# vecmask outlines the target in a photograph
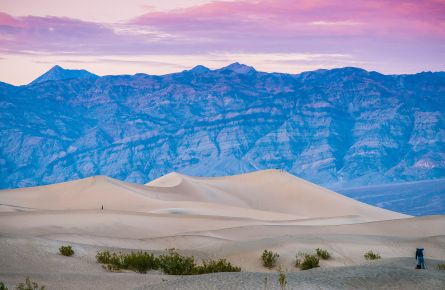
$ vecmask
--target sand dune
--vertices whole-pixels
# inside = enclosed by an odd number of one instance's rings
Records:
[[[0,201],[2,206],[1,211],[22,210],[62,210],[99,209],[103,205],[105,209],[117,210],[122,211],[209,215],[221,215],[229,217],[248,217],[261,220],[268,219],[287,219],[320,218],[343,216],[350,216],[361,217],[363,221],[381,220],[407,217],[404,215],[361,203],[298,178],[287,173],[274,170],[268,170],[235,176],[214,178],[199,178],[186,176],[175,173],[167,175],[151,182],[145,186],[120,181],[104,176],[99,176],[68,182],[46,186],[0,191]]]
[[[363,253],[371,249],[378,251],[386,258],[412,257],[414,248],[424,246],[428,257],[445,261],[445,216],[412,217],[364,204],[313,184],[281,171],[267,170],[235,176],[208,178],[194,177],[171,173],[144,185],[134,184],[100,176],[46,186],[0,191],[0,254],[10,267],[0,267],[0,277],[14,281],[18,276],[33,273],[40,277],[50,285],[59,285],[57,280],[32,263],[26,267],[21,266],[22,262],[17,257],[21,251],[47,251],[41,255],[42,263],[51,263],[57,255],[57,246],[67,242],[72,243],[80,254],[73,260],[80,269],[97,269],[89,276],[81,270],[77,275],[86,275],[86,280],[102,281],[99,288],[122,289],[109,284],[101,274],[108,275],[94,261],[94,252],[102,247],[110,247],[118,249],[143,249],[157,252],[167,248],[176,247],[201,259],[212,257],[225,257],[247,271],[258,272],[269,272],[260,263],[259,256],[264,248],[272,249],[280,253],[280,264],[291,273],[298,270],[293,266],[296,251],[312,252],[317,246],[327,249],[333,256],[332,260],[322,262],[322,268],[345,266],[359,266],[365,269]],[[54,266],[52,272],[66,277],[73,282],[65,289],[96,289],[75,282],[71,274]],[[137,280],[131,287],[153,284],[150,289],[164,289],[157,284],[162,282],[156,274],[152,274],[155,281]],[[195,285],[196,280],[186,280],[187,285]],[[339,271],[332,271],[332,277],[338,275]],[[183,287],[190,290],[194,286]]]
[[[355,215],[374,220],[401,218],[408,216],[368,205],[349,198],[296,177],[284,171],[272,170],[267,170],[234,176],[210,178],[202,178],[186,176],[174,173],[162,177],[147,184],[150,189],[162,187],[178,194],[178,198],[186,198],[190,200],[222,204],[275,212],[287,213],[306,218]]]

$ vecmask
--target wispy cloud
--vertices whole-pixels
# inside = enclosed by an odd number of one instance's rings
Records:
[[[239,35],[285,37],[307,35],[330,35],[333,31],[332,29],[316,28],[309,26],[336,26],[334,32],[339,35],[348,35],[352,32],[395,36],[406,33],[412,34],[434,35],[445,36],[445,32],[441,29],[444,24],[445,2],[434,0],[419,1],[409,0],[365,0],[361,1],[349,0],[303,0],[299,1],[289,0],[260,0],[258,1],[214,2],[185,9],[159,12],[150,12],[132,21],[133,23],[154,26],[164,30],[202,35],[215,34],[226,35],[232,33],[235,37]]]
[[[390,38],[405,41],[407,37],[414,38],[426,38],[443,42],[445,38],[445,2],[436,0],[416,1],[405,1],[367,0],[363,1],[341,0],[298,1],[290,0],[264,0],[252,1],[247,0],[231,2],[213,2],[177,10],[149,12],[126,23],[109,24],[81,21],[76,19],[56,17],[37,17],[33,16],[15,17],[0,12],[0,36],[1,50],[13,53],[35,51],[62,53],[107,54],[187,53],[200,53],[218,50],[235,52],[339,52],[346,42],[349,46],[355,43],[353,49],[359,47],[357,40],[380,41]]]
[[[367,68],[390,72],[399,72],[409,69],[445,69],[437,60],[445,58],[445,0],[396,0],[392,1],[384,0],[272,0],[206,1],[196,0],[192,6],[181,5],[181,9],[153,10],[125,22],[105,23],[82,20],[67,17],[33,16],[14,17],[0,11],[0,54],[11,59],[8,55],[31,55],[56,60],[58,56],[69,56],[72,60],[77,56],[107,57],[109,65],[114,60],[123,64],[126,60],[131,67],[135,57],[140,57],[156,66],[172,69],[189,66],[189,59],[201,64],[223,63],[229,58],[233,61],[242,61],[270,69],[287,71],[292,64],[295,71],[321,66],[362,65]],[[0,68],[0,77],[9,70]],[[118,61],[114,56],[122,57]]]

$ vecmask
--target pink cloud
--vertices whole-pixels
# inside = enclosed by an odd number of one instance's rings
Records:
[[[298,52],[345,53],[352,49],[356,51],[365,49],[360,45],[385,42],[406,41],[408,46],[419,39],[429,39],[432,43],[443,42],[445,38],[445,1],[437,0],[416,1],[412,0],[366,0],[362,1],[348,0],[246,0],[226,2],[217,1],[182,9],[159,12],[150,12],[124,24],[114,25],[82,21],[70,18],[50,17],[14,17],[0,12],[0,49],[9,52],[24,52],[35,51],[65,53],[98,54],[204,53],[213,51],[250,52]]]
[[[1,12],[0,13],[0,27],[3,26],[15,27],[19,27],[21,25],[20,22],[15,19],[9,15],[5,13]]]
[[[162,33],[153,32],[144,27],[139,27],[129,24],[115,24],[117,25],[88,22],[69,18],[59,17],[37,17],[33,16],[19,17],[13,17],[4,13],[0,13],[0,52],[13,53],[47,53],[93,55],[112,54],[118,55],[168,52],[173,50],[178,45],[182,44],[185,50],[188,46],[179,40],[171,43],[162,40]]]
[[[185,55],[189,54],[204,55],[215,53],[264,54],[295,53],[334,54],[349,55],[360,61],[370,63],[376,66],[383,63],[397,67],[406,67],[406,63],[415,63],[417,67],[437,67],[437,59],[445,59],[445,0],[299,0],[242,0],[240,1],[217,1],[181,9],[166,11],[152,11],[124,23],[108,24],[83,21],[70,18],[25,16],[17,18],[0,12],[0,52],[15,53],[98,55]]]
[[[270,35],[287,37],[305,35],[329,36],[336,35],[355,35],[368,34],[394,36],[416,33],[421,35],[436,36],[444,37],[445,1],[430,0],[422,1],[396,0],[392,1],[384,0],[367,0],[363,1],[349,0],[305,0],[301,1],[289,0],[260,0],[253,1],[215,2],[179,10],[159,12],[151,12],[133,20],[132,23],[154,26],[163,30],[201,35],[216,33],[223,35],[231,34],[242,35]],[[332,24],[321,27],[310,26],[315,22],[322,22]],[[357,25],[342,25],[342,23],[354,23]]]
[[[2,12],[0,19],[0,42],[2,50],[11,52],[30,51],[54,51],[67,52],[74,51],[80,48],[88,42],[94,40],[99,41],[102,35],[110,34],[109,30],[103,27],[99,24],[88,23],[68,18],[46,17],[36,17],[30,16],[14,18]]]

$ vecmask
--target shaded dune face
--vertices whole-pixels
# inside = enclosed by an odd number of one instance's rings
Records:
[[[144,185],[133,184],[102,176],[97,176],[74,181],[45,186],[0,191],[0,211],[79,210],[98,210],[103,206],[107,210],[111,210],[155,214],[163,214],[200,216],[217,216],[231,218],[247,218],[255,220],[296,220],[325,219],[350,220],[350,222],[358,222],[402,218],[407,216],[375,207],[351,199],[296,177],[284,171],[266,170],[240,175],[223,177],[203,178],[187,176],[176,173],[171,173]]]

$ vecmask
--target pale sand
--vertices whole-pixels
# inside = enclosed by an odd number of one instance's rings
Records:
[[[173,173],[144,185],[132,184],[101,176],[47,186],[0,191],[0,281],[6,281],[11,286],[28,275],[52,289],[163,289],[257,289],[265,275],[276,280],[275,274],[261,266],[259,256],[266,247],[280,253],[280,266],[290,272],[288,289],[299,288],[374,288],[384,287],[398,289],[427,285],[426,289],[441,289],[436,285],[443,285],[445,274],[434,270],[416,271],[413,255],[416,247],[426,247],[426,257],[437,260],[445,260],[445,216],[411,217],[361,203],[297,178],[285,172],[269,170],[229,177],[207,178],[191,177]],[[95,253],[103,247],[111,247],[115,249],[144,249],[158,253],[164,249],[174,247],[199,259],[225,257],[245,271],[262,273],[217,274],[184,278],[168,276],[154,272],[144,275],[133,273],[107,273],[95,261]],[[321,262],[321,268],[313,271],[300,272],[294,266],[296,251],[313,252],[316,247],[326,248],[332,255],[333,259]],[[77,253],[71,259],[57,255],[59,245],[71,243]],[[369,250],[379,251],[383,259],[377,263],[364,262],[363,253]]]

